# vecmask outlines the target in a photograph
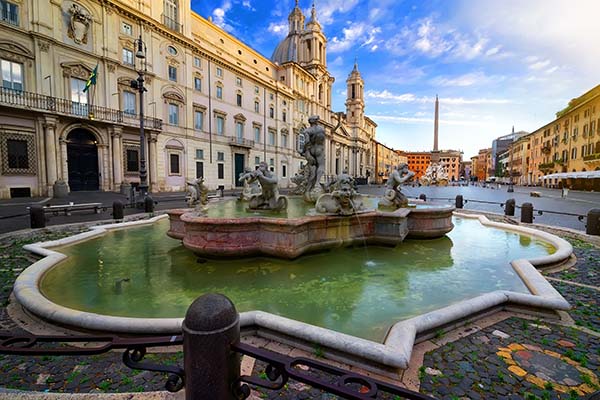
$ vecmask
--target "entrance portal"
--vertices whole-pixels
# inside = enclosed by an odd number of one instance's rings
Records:
[[[68,134],[67,139],[67,156],[69,185],[71,191],[86,191],[99,190],[99,172],[97,143],[93,134],[86,130],[82,129],[76,129]]]
[[[244,172],[245,165],[245,155],[243,154],[235,153],[234,156],[234,169],[235,177],[234,175],[235,185],[236,187],[240,187],[244,184],[238,180],[239,176]]]

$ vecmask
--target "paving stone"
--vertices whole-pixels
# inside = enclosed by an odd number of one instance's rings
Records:
[[[444,374],[440,371],[439,370],[427,367],[425,370],[425,373],[429,375],[436,376],[440,376]]]
[[[494,330],[492,333],[492,335],[499,337],[503,339],[507,339],[511,336],[499,330]]]

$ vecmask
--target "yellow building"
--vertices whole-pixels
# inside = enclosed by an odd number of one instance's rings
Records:
[[[376,124],[364,115],[364,83],[356,65],[346,80],[348,89],[345,112],[335,112],[331,109],[331,89],[334,79],[328,71],[326,60],[327,41],[317,20],[317,11],[314,7],[308,22],[297,5],[289,15],[289,34],[268,59],[209,21],[191,11],[190,0],[37,0],[32,2],[10,1],[12,11],[0,18],[0,61],[3,77],[0,93],[0,150],[2,157],[0,176],[0,199],[21,196],[54,195],[54,189],[119,191],[139,182],[140,160],[139,95],[131,86],[141,67],[136,40],[142,38],[144,54],[146,151],[148,178],[151,191],[183,191],[188,180],[203,176],[209,188],[238,186],[239,172],[267,161],[285,188],[304,161],[296,150],[309,115],[318,114],[326,131],[326,174],[336,174],[346,170],[354,176],[366,176],[375,170],[374,140]],[[97,67],[97,83],[86,90],[86,81]]]
[[[379,142],[375,141],[375,152],[376,156],[375,173],[375,183],[380,184],[386,182],[389,176],[393,171],[395,167],[402,163],[408,163],[407,157],[399,152]]]

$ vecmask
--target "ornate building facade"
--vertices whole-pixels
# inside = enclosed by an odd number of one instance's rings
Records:
[[[348,92],[345,112],[333,112],[331,105],[331,90],[334,79],[327,70],[326,57],[327,40],[317,19],[317,10],[313,7],[308,23],[297,4],[289,16],[289,34],[276,49],[270,60],[191,10],[190,0],[41,0],[33,2],[8,0],[11,12],[0,18],[0,60],[3,78],[0,90],[0,198],[23,196],[52,196],[57,183],[65,183],[70,190],[93,190],[116,191],[139,182],[140,154],[139,117],[139,96],[129,83],[138,77],[135,40],[141,37],[146,47],[145,99],[146,157],[151,192],[185,190],[186,181],[202,176],[211,190],[221,186],[227,189],[239,185],[237,178],[245,168],[254,168],[262,161],[267,162],[286,187],[303,162],[296,150],[309,115],[317,114],[327,133],[327,175],[346,171],[355,176],[373,175],[375,167],[374,141],[376,124],[365,115],[364,83],[356,64],[347,79]],[[97,83],[85,91],[87,78],[97,68]]]

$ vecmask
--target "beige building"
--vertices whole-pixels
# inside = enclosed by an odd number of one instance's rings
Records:
[[[138,182],[140,165],[139,96],[129,83],[137,78],[141,64],[136,55],[135,41],[141,36],[146,48],[145,96],[146,156],[150,191],[184,191],[187,180],[202,176],[210,189],[236,187],[239,173],[266,161],[285,187],[304,161],[296,151],[309,115],[318,114],[326,130],[327,174],[336,174],[346,170],[354,176],[372,175],[375,169],[374,141],[376,124],[365,116],[364,83],[356,65],[346,80],[348,91],[345,112],[334,112],[331,107],[331,90],[334,79],[327,70],[326,57],[327,41],[318,22],[315,7],[307,21],[297,6],[289,14],[289,33],[269,60],[190,9],[190,0],[42,0],[27,2],[15,0],[0,20],[0,60],[3,76],[0,92],[0,149],[2,156],[0,175],[0,198],[23,196],[52,195],[56,183],[64,182],[70,190],[93,190],[116,191]],[[97,65],[97,83],[85,92],[86,82]]]
[[[375,141],[375,152],[376,156],[375,173],[374,182],[380,184],[386,182],[389,176],[393,171],[395,167],[402,163],[408,163],[406,156],[395,150],[379,142]]]

